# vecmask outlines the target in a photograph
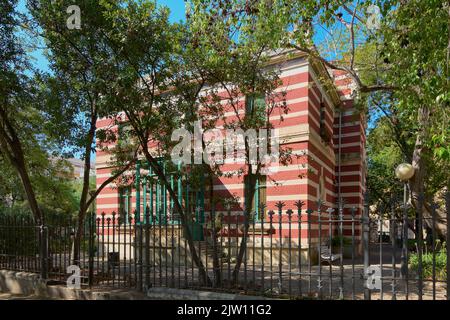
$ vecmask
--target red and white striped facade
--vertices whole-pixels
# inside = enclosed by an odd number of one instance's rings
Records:
[[[354,108],[351,96],[353,83],[345,73],[327,70],[321,63],[313,62],[301,53],[290,57],[280,56],[273,59],[273,67],[279,68],[282,84],[278,90],[286,92],[285,99],[289,109],[281,121],[277,111],[269,117],[275,128],[279,129],[280,144],[291,149],[293,154],[290,164],[286,166],[280,165],[277,172],[270,175],[267,179],[266,191],[267,209],[277,211],[275,204],[280,201],[284,202],[283,221],[287,221],[286,210],[291,208],[296,213],[295,201],[304,201],[303,212],[309,208],[314,210],[313,216],[317,216],[317,200],[321,198],[324,202],[323,213],[327,216],[325,210],[330,207],[337,208],[336,202],[340,193],[345,203],[344,216],[350,218],[350,207],[355,207],[357,217],[361,214],[363,207],[363,194],[365,190],[365,125],[365,116]],[[238,196],[243,200],[244,192],[243,176],[234,175],[229,178],[221,177],[215,182],[214,193],[217,197]],[[104,212],[108,215],[119,210],[119,197],[117,188],[108,185],[97,198],[97,213]],[[97,187],[108,178],[112,170],[108,163],[109,157],[107,153],[98,150],[96,160]],[[224,172],[237,170],[243,165],[226,163],[221,167]],[[110,119],[100,119],[97,124],[98,128],[110,125]],[[298,229],[292,224],[292,238],[296,238]],[[350,235],[351,225],[344,225],[344,233]],[[307,238],[306,228],[302,227],[301,238]],[[245,113],[245,98],[243,97],[240,105]],[[274,224],[278,221],[278,214],[273,217]],[[321,135],[321,108],[323,122]],[[230,107],[229,117],[234,117]],[[359,237],[359,227],[355,235]],[[323,137],[328,135],[329,140]]]

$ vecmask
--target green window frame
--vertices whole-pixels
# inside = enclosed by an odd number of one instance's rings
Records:
[[[258,93],[254,93],[246,96],[245,103],[245,112],[247,116],[251,116],[254,117],[259,120],[264,120],[266,116],[266,107],[265,94]]]
[[[265,212],[263,212],[261,216],[261,211],[260,204],[267,205],[267,176],[260,176],[256,179],[255,190],[255,194],[252,203],[251,211],[256,213],[255,217],[256,221],[261,221],[265,219]],[[245,174],[244,179],[244,201],[247,206],[249,195],[249,176]]]
[[[139,208],[138,215],[141,219],[136,220],[137,225],[147,217],[147,208],[150,209],[149,215],[150,223],[152,223],[154,217],[156,223],[167,224],[180,224],[181,222],[179,214],[174,214],[174,200],[168,194],[167,189],[162,182],[158,179],[157,174],[153,172],[148,162],[138,161],[136,168],[136,175],[137,179],[136,186],[136,208]],[[200,223],[204,223],[204,183],[201,184],[202,186],[201,190],[193,190],[189,185],[185,185],[181,178],[176,176],[176,172],[168,172],[169,167],[163,159],[158,159],[159,163],[163,165],[164,174],[168,177],[171,187],[178,196],[178,198],[184,200],[184,205],[188,208],[191,204],[194,209],[198,207],[201,208],[199,213],[196,210],[196,220]],[[149,175],[145,177],[140,176],[140,168],[145,168],[149,170]],[[181,172],[181,165],[178,165],[177,171]],[[142,216],[140,210],[142,203]],[[141,199],[141,188],[143,197]],[[171,213],[166,216],[167,212]]]

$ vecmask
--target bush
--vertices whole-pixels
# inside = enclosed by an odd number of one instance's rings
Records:
[[[447,276],[446,272],[447,260],[446,250],[444,246],[442,249],[435,253],[436,269],[436,280],[446,280]],[[433,253],[428,252],[422,255],[422,262],[423,278],[427,279],[431,279],[433,275]],[[418,254],[414,253],[409,255],[409,263],[412,270],[418,272],[419,262]]]
[[[15,208],[0,208],[0,253],[17,257],[20,256],[36,256],[39,252],[39,228],[34,221],[33,217],[29,209],[17,207]],[[72,245],[74,232],[76,227],[76,220],[70,213],[66,213],[48,210],[44,212],[48,229],[49,243],[49,249],[51,253],[60,253],[70,251]],[[88,239],[87,237],[82,240],[81,247],[82,251],[88,251]],[[88,215],[86,219],[84,234],[88,237],[89,231]]]
[[[350,246],[352,245],[352,241],[351,238],[339,236],[334,236],[332,240],[332,247],[337,248],[335,247],[340,247],[341,243],[341,238],[342,240],[343,246]]]

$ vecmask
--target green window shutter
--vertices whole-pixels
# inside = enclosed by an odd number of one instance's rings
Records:
[[[245,108],[246,115],[250,115],[252,113],[254,101],[253,97],[250,95],[248,96],[246,96],[245,103]]]
[[[254,114],[259,116],[260,114],[264,114],[265,110],[266,103],[265,100],[265,94],[261,94],[257,93],[259,94],[253,94],[246,96],[245,104],[246,110],[246,114],[249,115],[253,113]]]
[[[154,221],[159,224],[175,223],[176,224],[180,223],[180,218],[179,214],[175,214],[174,207],[174,201],[169,195],[166,187],[163,182],[158,179],[157,175],[153,171],[148,162],[146,163],[138,162],[136,169],[135,193],[134,200],[136,204],[136,213],[144,213],[143,217],[145,218],[147,213],[147,205],[150,213],[149,222]],[[171,172],[171,167],[162,159],[158,159],[159,164],[163,166],[163,172],[167,177],[174,192],[178,194],[179,200],[184,201],[185,207],[195,210],[199,207],[202,209],[196,215],[197,221],[201,224],[205,221],[204,212],[204,183],[200,183],[201,187],[200,190],[194,190],[189,184],[183,185],[181,176],[177,176],[176,172]],[[131,209],[131,198],[132,188],[128,187],[119,189],[119,207],[125,209],[120,211],[128,216],[132,214]],[[149,175],[142,177],[140,175],[140,168],[149,169]],[[142,216],[138,215],[136,221],[137,224],[142,220]],[[140,192],[141,187],[143,190],[143,197],[141,197]],[[144,210],[140,210],[142,201]],[[177,171],[182,169],[180,164]]]
[[[251,211],[256,212],[256,217],[258,221],[259,221],[265,218],[261,214],[260,209],[260,204],[266,204],[267,199],[266,184],[266,176],[261,176],[256,180],[255,190],[255,194],[252,202]],[[249,192],[250,188],[248,174],[244,178],[244,202],[247,206],[249,199]]]
[[[266,111],[265,110],[266,103],[265,100],[265,96],[263,94],[259,94],[255,97],[254,102],[255,108],[256,108],[258,113]]]

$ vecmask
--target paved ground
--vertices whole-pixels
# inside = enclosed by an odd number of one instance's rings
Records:
[[[40,297],[39,297],[32,295],[27,296],[21,295],[14,295],[7,293],[0,293],[0,300],[56,300],[54,299],[47,299]]]
[[[345,258],[341,269],[340,264],[316,266],[302,266],[301,271],[293,262],[292,269],[283,264],[281,274],[278,265],[265,265],[264,269],[259,266],[248,266],[249,272],[241,271],[239,275],[240,288],[229,289],[233,291],[252,291],[261,294],[288,296],[300,296],[313,298],[336,299],[342,298],[349,299],[363,299],[366,283],[363,278],[363,263],[361,255],[353,261]],[[373,267],[382,265],[382,290],[372,290],[372,300],[381,299],[385,300],[396,299],[418,299],[418,288],[417,275],[410,271],[408,283],[400,277],[401,260],[399,248],[393,249],[389,243],[381,245],[372,245],[370,249],[370,263]],[[154,265],[143,269],[143,278],[144,286],[192,288],[198,286],[198,274],[195,268],[188,266],[180,267],[169,263],[165,265]],[[137,277],[134,263],[125,264],[108,271],[107,263],[97,261],[97,269],[105,272],[96,271],[94,286],[99,290],[108,291],[112,288],[121,288],[125,291],[136,286]],[[424,279],[423,288],[423,299],[446,299],[446,286],[444,282],[436,282],[434,286],[432,282]],[[233,266],[223,263],[222,286],[227,289]],[[43,299],[33,296],[14,296],[0,293],[0,300],[24,300]],[[209,276],[213,279],[212,268],[207,269]]]

